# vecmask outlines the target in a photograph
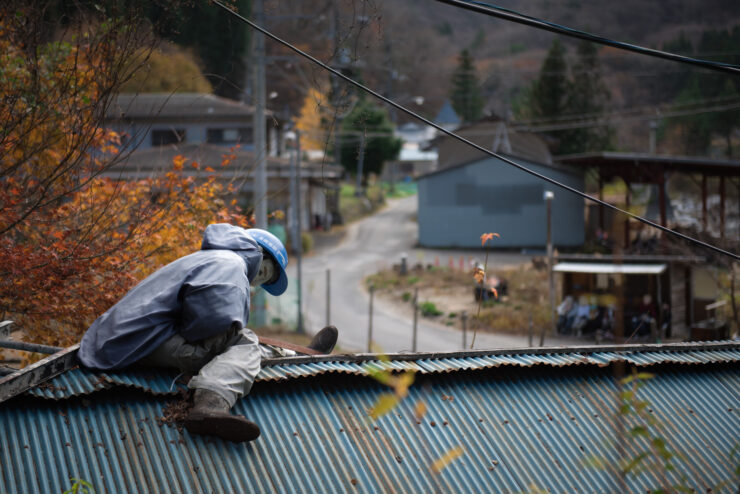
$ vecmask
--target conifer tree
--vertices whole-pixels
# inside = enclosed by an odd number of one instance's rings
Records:
[[[567,76],[567,64],[565,58],[565,48],[559,40],[555,38],[541,68],[539,76],[532,86],[529,98],[529,113],[531,117],[546,119],[562,116],[566,111],[569,88],[569,82]]]
[[[567,112],[581,119],[597,117],[605,111],[610,95],[603,81],[598,58],[598,50],[594,43],[583,40],[577,46],[577,59],[572,69],[572,82],[569,87],[566,104]],[[611,139],[612,133],[609,127],[596,125],[577,128],[563,132],[558,150],[558,154],[567,154],[591,151],[605,151],[611,147]]]
[[[458,66],[452,77],[452,89],[450,96],[452,105],[456,113],[466,122],[472,122],[477,120],[482,117],[483,111],[484,101],[472,57],[466,48],[460,54],[458,58]]]

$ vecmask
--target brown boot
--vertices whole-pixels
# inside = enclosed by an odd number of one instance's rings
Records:
[[[206,435],[213,435],[232,442],[242,442],[256,440],[260,434],[260,429],[255,423],[240,415],[234,415],[229,412],[230,408],[227,401],[217,393],[206,389],[196,389],[194,395],[194,405],[185,421],[185,427],[191,434]]]
[[[330,354],[336,344],[338,337],[338,331],[336,327],[332,326],[327,326],[317,333],[307,347],[325,354]]]

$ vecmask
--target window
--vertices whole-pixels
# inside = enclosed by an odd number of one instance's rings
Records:
[[[186,133],[184,129],[168,129],[166,130],[152,130],[151,134],[152,142],[152,146],[160,146],[185,142]]]
[[[208,129],[207,132],[207,142],[217,144],[252,144],[252,128],[248,127],[242,127],[240,128],[230,128]]]

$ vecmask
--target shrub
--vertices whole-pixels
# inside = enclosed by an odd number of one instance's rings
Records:
[[[420,304],[420,310],[423,316],[428,317],[433,317],[438,316],[443,313],[437,309],[436,305],[432,302],[424,302]]]

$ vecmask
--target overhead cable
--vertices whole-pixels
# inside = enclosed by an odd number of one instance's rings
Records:
[[[597,35],[564,26],[517,12],[513,10],[473,0],[434,0],[441,3],[499,18],[560,34],[646,55],[693,65],[712,70],[740,75],[740,66],[726,63],[694,58],[623,42],[613,40]]]
[[[454,139],[464,143],[490,156],[498,159],[518,169],[560,188],[608,208],[681,239],[704,247],[721,254],[740,260],[740,255],[733,253],[676,231],[629,212],[602,200],[591,196],[581,191],[535,171],[470,141],[450,131],[407,108],[382,95],[335,69],[311,55],[234,11],[217,0],[212,2],[251,27],[331,73],[367,93],[416,119],[421,121]]]

